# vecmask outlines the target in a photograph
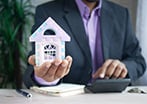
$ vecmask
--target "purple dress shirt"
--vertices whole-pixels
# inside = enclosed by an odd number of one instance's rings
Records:
[[[81,16],[83,20],[84,25],[87,36],[89,40],[89,44],[91,52],[92,58],[93,72],[94,72],[101,66],[103,62],[103,58],[101,42],[101,38],[100,25],[100,20],[99,22],[100,16],[100,11],[102,4],[102,0],[99,0],[99,5],[97,5],[97,6],[90,14],[90,10],[87,6],[87,5],[82,2],[82,0],[75,0],[80,12]],[[41,78],[36,76],[34,76],[36,81],[41,84],[44,85],[53,85],[57,84],[60,79],[58,79],[52,82],[47,82]]]
[[[97,7],[93,9],[91,13],[90,14],[90,9],[81,1],[83,0],[76,0],[77,5],[80,11],[81,16],[83,20],[84,25],[87,36],[89,40],[89,44],[91,52],[92,58],[93,72],[94,72],[102,65],[103,61],[102,47],[101,43],[101,39],[100,24],[100,20],[99,22],[100,16],[100,11],[102,4],[102,0],[99,0],[99,5],[97,5]]]

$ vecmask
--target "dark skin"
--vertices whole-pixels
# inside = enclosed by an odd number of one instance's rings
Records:
[[[94,2],[89,2],[86,0],[82,0],[89,8],[91,12],[95,7],[96,7],[99,2],[100,1]]]
[[[56,59],[52,62],[46,62],[39,66],[36,66],[35,61],[35,55],[33,55],[28,58],[29,65],[30,64],[34,66],[34,74],[39,77],[43,79],[48,82],[50,82],[54,81],[58,79],[60,79],[67,75],[69,73],[71,65],[72,65],[72,58],[71,56],[67,56],[64,60],[58,59]],[[124,63],[123,63],[119,60],[113,59],[109,59],[104,62],[104,63],[92,76],[94,79],[99,78],[125,78],[128,72],[126,67]],[[89,2],[85,0],[82,1],[90,8],[91,12],[96,6],[99,2],[98,1],[94,2]]]

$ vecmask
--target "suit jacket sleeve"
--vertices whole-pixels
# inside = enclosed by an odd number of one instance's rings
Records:
[[[127,15],[126,26],[126,36],[124,44],[125,44],[124,53],[125,53],[122,60],[125,64],[128,70],[129,77],[134,81],[140,77],[144,73],[146,68],[146,64],[144,59],[142,55],[141,54],[141,49],[139,45],[139,43],[132,29],[130,17],[127,8],[126,10]]]

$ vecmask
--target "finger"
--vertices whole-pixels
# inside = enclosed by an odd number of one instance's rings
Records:
[[[28,63],[34,66],[35,64],[36,66],[35,59],[35,55],[31,55],[30,57],[29,55],[28,62]]]
[[[117,66],[116,70],[114,71],[116,72],[114,72],[112,77],[114,78],[118,78],[120,75],[123,69],[120,65],[118,66]]]
[[[68,62],[67,70],[66,70],[65,74],[66,76],[69,72],[72,64],[72,60],[73,61],[71,56],[67,56],[66,59]]]
[[[106,75],[105,76],[110,78],[110,76],[111,78],[114,73],[118,65],[119,66],[120,65],[120,61],[116,60],[113,60],[109,66],[108,67],[106,71]]]
[[[102,67],[99,68],[98,71],[96,71],[93,75],[94,80],[96,78],[104,78],[106,73],[106,71],[108,67],[112,62],[114,60],[108,59],[110,60],[106,60],[104,64],[103,63]]]
[[[56,69],[55,78],[56,79],[61,78],[65,75],[67,67],[68,67],[68,61],[67,60],[63,60],[61,64],[58,69],[57,71]]]
[[[119,77],[121,78],[125,78],[128,73],[128,71],[125,64],[123,63],[121,63],[122,68],[123,66],[123,71],[121,73]]]
[[[34,66],[34,72],[36,76],[37,74],[37,76],[42,78],[46,75],[48,71],[51,66],[51,63],[50,62],[46,62],[44,63],[40,66]]]
[[[51,66],[48,71],[47,75],[43,77],[47,77],[46,76],[51,79],[54,79],[55,75],[56,72],[58,68],[62,62],[63,61],[59,59],[55,59],[54,62],[52,62]]]
[[[125,78],[128,72],[127,69],[123,69],[123,70],[120,75],[119,78]]]

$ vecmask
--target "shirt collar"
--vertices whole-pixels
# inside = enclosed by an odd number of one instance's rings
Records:
[[[90,15],[90,10],[86,4],[81,1],[83,0],[75,0],[80,12],[83,18],[84,16],[89,17]],[[100,16],[100,10],[102,6],[102,0],[99,0],[99,4],[97,6],[93,11],[97,12],[97,15]]]

